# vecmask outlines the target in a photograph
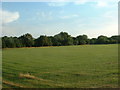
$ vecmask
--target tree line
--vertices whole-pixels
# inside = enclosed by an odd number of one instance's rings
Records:
[[[28,33],[23,35],[19,37],[10,37],[6,36],[2,37],[2,48],[14,48],[18,47],[16,48],[23,47],[35,47],[50,46],[61,46],[76,45],[94,44],[115,44],[120,43],[120,35],[110,36],[112,37],[102,36],[104,35],[99,36],[96,38],[89,39],[87,35],[80,35],[76,37],[73,37],[66,32],[60,32],[59,34],[52,36],[41,35],[41,36],[35,39],[32,35]]]

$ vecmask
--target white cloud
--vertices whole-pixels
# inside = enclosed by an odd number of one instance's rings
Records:
[[[112,5],[108,3],[114,3],[112,2],[118,3],[119,0],[56,0],[58,1],[53,0],[49,3],[47,4],[50,6],[59,7],[57,6],[61,7],[59,6],[64,6],[68,4],[66,3],[72,2],[76,4],[77,5],[85,4],[89,2],[94,2],[95,4],[95,6],[100,7],[106,7]],[[49,1],[50,0],[48,0],[48,1]]]
[[[118,35],[118,20],[116,16],[118,15],[116,15],[112,16],[113,13],[116,13],[112,11],[108,11],[110,12],[106,12],[103,16],[101,16],[98,18],[93,18],[93,21],[91,18],[91,22],[87,23],[82,27],[79,28],[81,29],[76,32],[79,34],[86,34],[91,38],[98,37],[100,35],[110,36],[114,35]]]
[[[78,5],[80,4],[84,4],[88,2],[88,0],[75,0],[74,3]]]
[[[30,19],[33,20],[41,20],[43,21],[46,20],[44,21],[48,20],[52,20],[53,18],[53,12],[52,11],[48,11],[48,12],[43,11],[41,12],[39,11],[35,14],[37,15],[33,18]]]
[[[3,2],[80,2],[78,3],[82,2],[80,3],[85,2],[99,1],[103,1],[112,2],[118,1],[117,2],[120,0],[3,0]]]
[[[109,37],[113,35],[118,35],[118,24],[114,23],[109,23],[105,26],[100,27],[102,28],[93,29],[91,30],[86,32],[87,35],[90,35],[88,36],[92,38],[95,37],[99,37],[97,36],[102,35],[109,36]]]
[[[119,0],[75,0],[74,3],[78,5],[83,4],[90,2],[93,2],[97,4],[94,6],[101,7],[106,7],[112,4],[108,4],[110,3],[114,3],[112,2],[118,3]]]
[[[62,2],[51,2],[47,4],[50,6],[57,7],[58,7],[66,5],[66,3]]]
[[[103,14],[103,18],[107,18],[111,20],[117,20],[118,18],[118,11],[107,11],[109,12],[106,12]]]
[[[76,14],[72,14],[74,15],[62,16],[59,18],[64,19],[68,19],[78,17],[80,16]]]
[[[97,6],[100,7],[104,7],[108,6],[108,3],[104,1],[97,1]]]
[[[72,28],[72,30],[70,32],[72,36],[76,36],[84,34],[88,35],[89,38],[96,38],[101,35],[104,35],[109,37],[113,35],[118,35],[118,24],[117,23],[112,21],[113,23],[110,22],[106,23],[101,24],[103,25],[90,22],[93,24],[95,25],[93,25],[87,24],[89,25],[85,24],[84,26],[84,23],[82,27],[81,23],[79,27],[77,25],[77,28]]]
[[[41,12],[41,16],[44,18],[45,18],[47,14],[44,13],[46,12]]]
[[[1,20],[3,24],[9,23],[17,20],[18,18],[19,20],[20,14],[19,16],[19,12],[12,12],[1,10],[0,11],[0,20]]]

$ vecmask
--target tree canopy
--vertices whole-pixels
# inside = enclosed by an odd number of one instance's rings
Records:
[[[35,47],[50,46],[61,46],[76,45],[94,44],[115,44],[120,43],[120,35],[117,35],[109,37],[101,35],[96,38],[89,39],[87,35],[81,35],[74,37],[73,37],[66,32],[60,32],[60,33],[53,36],[50,36],[42,35],[39,37],[35,39],[32,35],[28,33],[23,35],[19,37],[10,37],[6,36],[2,37],[2,48],[13,48],[18,47],[16,48],[23,47]]]

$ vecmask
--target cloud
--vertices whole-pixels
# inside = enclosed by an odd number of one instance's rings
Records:
[[[76,5],[85,4],[90,2],[94,2],[95,4],[95,6],[100,7],[105,7],[109,6],[109,3],[114,2],[118,2],[118,0],[75,0],[74,2]]]
[[[83,30],[77,32],[80,32],[78,33],[86,34],[91,38],[96,37],[100,35],[112,36],[113,35],[118,35],[118,23],[117,14],[116,13],[118,12],[114,11],[109,11],[105,13],[101,16],[94,19],[95,18],[91,19],[91,20],[88,24],[84,25],[85,26],[80,28]]]
[[[37,13],[36,11],[36,16],[30,19],[33,20],[37,20],[46,21],[53,20],[53,12],[51,11],[46,12],[44,11],[38,11]]]
[[[88,33],[89,37],[93,38],[94,37],[98,37],[96,36],[102,35],[109,36],[109,37],[113,35],[118,35],[118,24],[116,23],[108,23],[107,25],[103,25],[102,27],[96,29],[92,29],[92,30],[86,32],[87,35]]]
[[[76,14],[72,14],[74,15],[62,16],[59,18],[64,19],[68,19],[78,17],[80,16]]]
[[[119,0],[76,0],[72,2],[76,5],[83,5],[87,3],[88,3],[92,6],[96,8],[105,8],[103,7],[110,8],[117,7]]]
[[[80,23],[80,26],[76,26],[76,28],[72,28],[71,26],[70,30],[71,28],[73,29],[69,32],[74,36],[76,36],[84,34],[88,35],[89,38],[96,38],[101,35],[104,35],[109,37],[113,35],[118,35],[118,25],[116,21],[113,21],[109,22],[103,22],[101,25],[99,21],[98,23],[96,22],[91,22],[91,24],[87,24],[83,22],[83,27]]]
[[[58,1],[53,0],[49,3],[47,4],[50,6],[58,7],[67,5],[67,3],[72,2],[77,5],[80,5],[85,4],[90,2],[94,2],[95,4],[95,6],[100,7],[105,7],[109,6],[109,3],[113,3],[114,2],[118,3],[119,0],[56,0]]]
[[[102,16],[105,18],[109,18],[108,19],[112,20],[116,19],[115,20],[119,17],[117,17],[118,13],[118,11],[107,11],[109,12],[105,12]]]
[[[80,4],[84,4],[88,2],[88,0],[77,0],[73,2],[78,5]]]
[[[67,4],[63,2],[51,2],[47,4],[49,5],[48,6],[58,7],[65,6]]]
[[[12,12],[1,10],[0,11],[0,20],[1,20],[3,24],[10,23],[19,19],[20,15],[19,16],[19,12]]]
[[[97,1],[97,6],[100,7],[104,7],[108,6],[108,3],[104,1]]]

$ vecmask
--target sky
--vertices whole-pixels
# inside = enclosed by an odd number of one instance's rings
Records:
[[[2,36],[20,36],[24,34],[29,33],[31,34],[36,38],[42,35],[52,36],[61,32],[68,32],[70,35],[75,37],[76,36],[85,34],[88,35],[89,38],[95,38],[99,36],[100,35],[104,35],[109,37],[113,35],[118,35],[118,0],[77,0],[71,1],[67,0],[67,2],[64,1],[66,0],[57,0],[61,2],[52,2],[49,0],[50,1],[42,2],[2,2],[2,9],[0,9],[0,18],[1,16],[0,21],[2,20]]]

